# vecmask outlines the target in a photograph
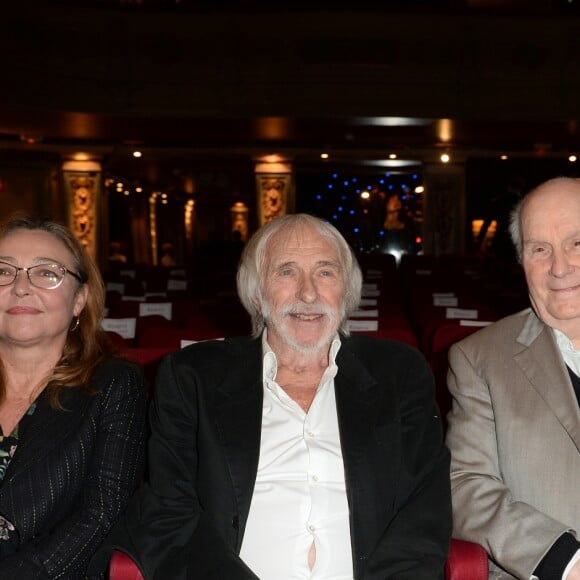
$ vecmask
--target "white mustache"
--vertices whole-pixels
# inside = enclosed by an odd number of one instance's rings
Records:
[[[280,309],[279,314],[283,316],[292,315],[325,315],[332,319],[335,319],[335,312],[328,305],[320,304],[312,304],[306,305],[298,303],[296,304],[286,305]]]

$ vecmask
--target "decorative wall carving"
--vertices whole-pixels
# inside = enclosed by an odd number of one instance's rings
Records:
[[[288,199],[290,194],[291,178],[291,174],[281,174],[273,173],[271,174],[256,174],[259,200],[258,201],[260,225],[268,222],[287,213]]]
[[[96,257],[97,243],[97,200],[100,190],[100,174],[93,172],[63,171],[64,187],[69,200],[70,214],[70,226],[73,232],[91,256]]]

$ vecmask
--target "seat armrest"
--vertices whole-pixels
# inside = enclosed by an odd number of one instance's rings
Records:
[[[479,545],[469,542],[452,539],[446,565],[446,580],[488,580],[488,559],[485,550]],[[109,567],[109,580],[144,580],[139,568],[127,554],[115,550],[111,559]]]
[[[456,539],[452,539],[451,542],[445,569],[445,576],[446,580],[487,580],[489,572],[489,565],[487,553],[483,547],[474,543]]]
[[[135,563],[127,554],[115,550],[109,564],[109,580],[144,580],[143,576],[137,565]]]

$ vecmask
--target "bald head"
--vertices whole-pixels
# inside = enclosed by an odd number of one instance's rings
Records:
[[[557,177],[542,183],[527,194],[512,210],[510,218],[510,235],[516,250],[519,261],[522,262],[522,253],[524,240],[522,222],[532,216],[541,219],[544,212],[560,214],[569,210],[574,211],[577,200],[580,204],[580,179],[565,177]],[[578,223],[580,227],[580,214],[578,214]]]
[[[526,278],[530,300],[535,312],[546,324],[563,332],[576,345],[580,346],[580,181],[569,178],[558,178],[547,181],[530,192],[521,203],[515,214],[513,226],[516,230],[519,254]]]

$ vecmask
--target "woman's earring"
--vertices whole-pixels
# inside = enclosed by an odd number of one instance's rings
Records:
[[[73,332],[77,330],[80,324],[80,318],[81,317],[77,316],[75,321],[72,324],[69,330],[71,332]]]

